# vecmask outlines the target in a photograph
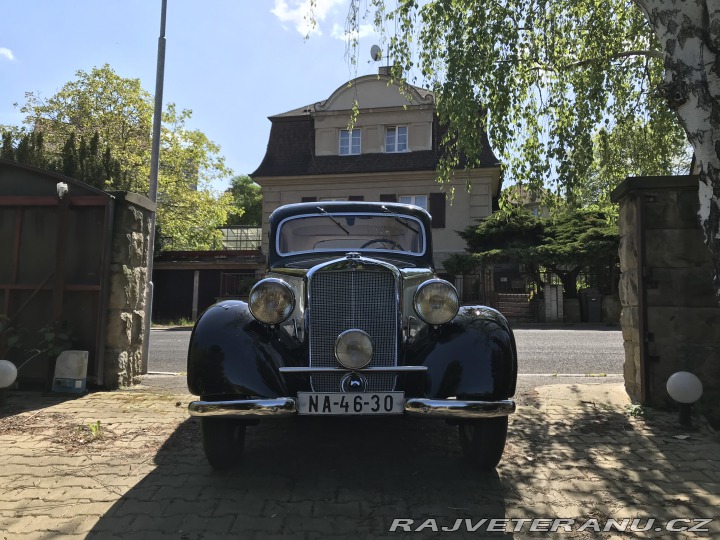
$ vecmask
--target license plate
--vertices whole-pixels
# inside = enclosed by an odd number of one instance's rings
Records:
[[[402,414],[404,407],[404,392],[366,393],[320,393],[298,392],[298,413],[310,415],[367,415],[390,414]]]

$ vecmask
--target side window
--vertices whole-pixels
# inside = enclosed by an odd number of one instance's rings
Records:
[[[401,195],[397,198],[399,203],[416,205],[428,211],[428,199],[427,195]]]
[[[388,126],[386,129],[385,153],[391,153],[404,152],[408,151],[408,135],[407,126]]]
[[[360,154],[361,148],[361,133],[360,129],[354,129],[350,131],[345,129],[346,130],[340,130],[339,135],[339,155],[356,155]]]

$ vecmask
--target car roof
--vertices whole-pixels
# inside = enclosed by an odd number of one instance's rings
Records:
[[[337,213],[374,212],[406,215],[418,218],[429,230],[431,221],[431,215],[423,208],[413,205],[390,202],[348,201],[316,201],[291,204],[279,207],[271,214],[269,219],[271,227],[275,226],[285,219],[292,216],[321,213],[318,209],[320,208],[329,213]]]
[[[294,256],[281,256],[277,253],[274,239],[280,224],[286,219],[297,216],[310,215],[322,215],[321,209],[328,214],[357,213],[373,213],[404,216],[416,218],[421,222],[425,231],[425,239],[426,251],[422,256],[393,254],[393,256],[411,261],[422,260],[425,265],[432,266],[432,247],[431,216],[425,209],[412,205],[389,202],[349,201],[317,201],[291,204],[279,207],[269,217],[270,228],[269,232],[270,242],[268,256],[268,267],[271,268],[279,264],[284,264],[295,259],[308,258],[307,253]],[[344,250],[339,250],[334,254],[328,252],[327,257],[340,256]]]

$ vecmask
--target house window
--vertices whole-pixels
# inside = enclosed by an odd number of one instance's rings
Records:
[[[349,197],[320,197],[319,200],[320,202],[333,201],[347,201]]]
[[[386,137],[385,152],[388,153],[404,152],[408,151],[408,141],[407,126],[391,126],[386,128]]]
[[[428,209],[428,199],[427,195],[400,195],[398,198],[398,202],[404,204],[410,204],[418,206],[426,210]]]
[[[360,154],[361,144],[361,131],[357,128],[352,130],[340,130],[339,143],[339,155],[356,155]]]

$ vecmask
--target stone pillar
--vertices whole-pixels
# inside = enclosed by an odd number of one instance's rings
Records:
[[[150,218],[156,206],[148,199],[134,193],[112,192],[115,199],[111,258],[110,265],[110,288],[108,305],[104,363],[104,385],[110,389],[137,384],[141,371],[143,343],[144,339],[145,291],[148,278],[148,255]]]
[[[641,360],[640,297],[638,285],[638,214],[637,210],[640,200],[636,193],[631,193],[620,201],[619,222],[620,237],[619,256],[621,271],[619,282],[619,294],[621,305],[621,312],[620,319],[624,343],[625,359],[623,371],[626,390],[633,400],[643,402],[645,399],[643,393],[644,389],[641,383],[643,377],[642,372]]]
[[[622,305],[621,321],[625,348],[624,372],[626,389],[633,399],[655,406],[671,404],[665,386],[667,378],[676,371],[689,371],[701,378],[705,391],[698,408],[712,418],[720,419],[720,308],[712,287],[712,269],[709,250],[705,246],[697,218],[698,202],[698,182],[696,176],[627,178],[613,193],[613,200],[620,203],[620,298]]]

